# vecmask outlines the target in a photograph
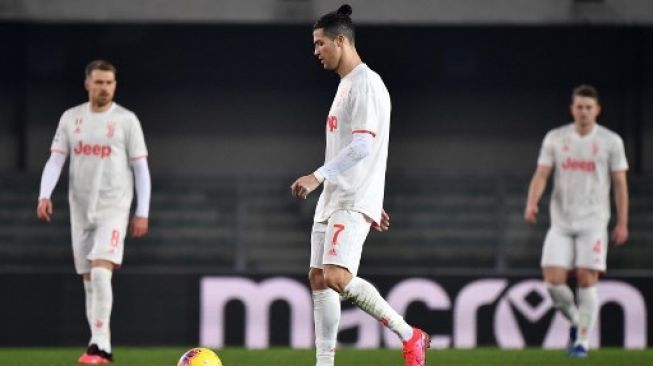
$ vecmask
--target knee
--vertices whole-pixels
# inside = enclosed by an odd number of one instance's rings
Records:
[[[323,270],[316,268],[310,268],[308,275],[310,286],[312,290],[320,290],[325,289],[328,287],[325,283],[323,274]]]
[[[347,270],[340,268],[333,268],[324,272],[324,281],[327,286],[337,292],[342,293],[350,280],[351,280],[351,276]]]
[[[339,293],[342,293],[346,284],[343,284],[340,280],[338,276],[330,275],[331,276],[326,275],[324,279],[325,283],[326,286],[330,288]]]
[[[598,272],[591,270],[577,270],[577,277],[578,287],[582,288],[591,287],[596,285],[598,281]]]
[[[544,267],[543,274],[544,280],[548,285],[555,286],[566,284],[567,280],[567,270],[562,268],[550,267]]]
[[[547,278],[549,279],[545,279],[545,283],[549,286],[558,286],[566,284],[566,279],[558,278]]]

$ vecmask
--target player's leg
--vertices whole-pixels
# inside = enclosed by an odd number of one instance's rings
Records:
[[[543,273],[547,288],[554,305],[573,326],[578,326],[578,310],[575,304],[574,295],[567,283],[567,274],[568,270],[565,268],[549,266],[551,267],[543,267]]]
[[[312,292],[315,336],[316,352],[316,366],[333,366],[334,363],[338,329],[341,313],[340,298],[338,294],[327,286],[324,281],[323,268],[322,260],[324,251],[324,242],[326,227],[326,223],[315,223],[311,235],[311,257],[309,275],[309,281]]]
[[[111,354],[110,327],[110,318],[113,302],[113,294],[111,281],[114,267],[114,263],[106,260],[97,259],[92,261],[91,277],[91,281],[93,288],[93,306],[92,310],[94,337],[95,343],[101,351]]]
[[[578,301],[579,315],[578,336],[574,345],[574,349],[569,356],[580,357],[586,357],[589,349],[589,338],[595,323],[598,316],[598,300],[597,285],[599,272],[591,269],[581,268],[577,268],[576,273],[578,284]]]
[[[92,335],[93,328],[92,323],[92,313],[93,301],[92,303],[93,295],[93,287],[91,281],[90,269],[89,271],[82,274],[83,281],[85,294],[85,301],[86,315],[89,326],[89,329]],[[92,344],[92,337],[88,344]]]
[[[71,231],[73,255],[76,272],[81,275],[84,284],[85,296],[86,314],[91,335],[87,350],[79,357],[78,362],[85,364],[91,364],[96,363],[97,358],[94,354],[97,350],[93,321],[93,313],[94,297],[93,284],[91,281],[91,273],[92,267],[91,263],[87,258],[93,247],[93,235],[94,231],[79,215],[74,215],[75,211],[71,206]]]
[[[574,242],[573,237],[569,234],[552,226],[547,233],[543,247],[541,262],[543,273],[543,277],[555,308],[570,322],[568,345],[568,351],[572,349],[577,338],[578,328],[578,309],[575,303],[573,292],[567,284],[567,279],[568,271],[573,267],[574,259]]]
[[[340,292],[344,297],[392,330],[404,341],[409,340],[413,334],[413,328],[404,321],[403,317],[398,314],[385,300],[374,286],[363,278],[357,276],[355,277],[345,268],[334,265],[325,265],[325,280],[328,285],[336,291]]]
[[[104,220],[98,223],[94,235],[93,248],[87,257],[91,264],[91,282],[93,289],[93,304],[92,311],[94,340],[98,350],[97,355],[108,362],[112,361],[112,351],[110,333],[110,320],[113,303],[112,277],[114,269],[122,263],[124,248],[124,240],[127,227],[127,215],[117,218]]]
[[[82,277],[85,294],[85,303],[87,320],[92,335],[92,319],[91,315],[92,303],[92,288],[90,278],[91,264],[86,258],[92,249],[93,243],[92,232],[82,218],[72,213],[76,212],[71,207],[71,233],[73,256],[76,273]],[[92,337],[88,344],[92,344]]]
[[[547,233],[543,247],[541,263],[543,272],[543,277],[554,305],[570,322],[573,328],[578,324],[578,310],[575,304],[574,295],[572,291],[567,284],[567,277],[568,271],[572,268],[574,259],[574,242],[572,236],[552,226]]]
[[[90,279],[89,283],[91,288],[91,299],[90,304],[91,308],[87,315],[91,320],[91,326],[92,336],[88,348],[84,354],[79,358],[78,362],[84,364],[92,364],[109,363],[113,361],[111,350],[109,328],[109,322],[101,319],[108,319],[107,312],[110,316],[113,300],[111,285],[112,272],[114,267],[114,263],[104,260],[89,261],[91,269],[89,273],[84,276]]]
[[[406,361],[406,365],[416,365],[424,362],[425,350],[430,344],[430,336],[422,331],[411,326],[392,308],[371,283],[357,276],[363,245],[370,228],[371,221],[361,213],[350,211],[342,210],[335,212],[329,220],[326,235],[326,248],[323,261],[324,265],[324,278],[326,285],[339,293],[358,307],[378,320],[398,335],[404,343],[404,354]]]
[[[579,327],[578,338],[575,345],[582,347],[585,352],[589,349],[589,338],[595,323],[598,316],[598,300],[597,285],[599,277],[599,273],[606,270],[607,246],[607,240],[608,236],[607,229],[602,228],[597,230],[590,230],[580,233],[576,242],[576,273],[578,285],[579,321]]]

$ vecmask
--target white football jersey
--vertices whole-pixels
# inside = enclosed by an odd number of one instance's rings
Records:
[[[132,201],[134,186],[130,160],[148,156],[141,125],[135,114],[115,103],[105,112],[93,113],[88,102],[70,109],[63,113],[51,147],[52,151],[60,152],[69,156],[69,200],[71,205],[90,222],[117,214],[124,214],[129,211]]]
[[[551,224],[565,230],[576,230],[607,225],[610,217],[610,191],[612,176],[612,172],[627,170],[628,166],[622,139],[615,133],[604,127],[597,124],[589,133],[584,136],[578,135],[573,123],[549,131],[545,137],[537,164],[554,167],[554,185],[550,205]]]
[[[354,133],[368,133],[374,137],[369,155],[341,174],[330,180],[325,180],[323,190],[317,205],[314,220],[316,222],[326,222],[335,210],[345,209],[361,212],[376,222],[380,222],[384,196],[386,166],[388,151],[391,105],[390,96],[380,76],[369,68],[366,64],[360,64],[341,79],[326,121],[326,142],[325,163],[335,158],[339,152],[350,144]]]

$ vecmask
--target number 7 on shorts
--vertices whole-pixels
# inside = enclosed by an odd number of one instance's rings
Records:
[[[333,225],[335,230],[332,240],[332,243],[335,244],[337,243],[337,240],[340,233],[345,229],[345,225],[343,224],[335,224]]]

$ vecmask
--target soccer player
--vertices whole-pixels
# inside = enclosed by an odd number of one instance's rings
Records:
[[[51,155],[44,168],[41,181],[37,215],[41,221],[50,223],[53,207],[50,197],[56,185],[66,158],[70,155],[69,172],[69,199],[72,243],[76,272],[82,276],[86,301],[86,314],[91,331],[91,337],[88,349],[77,361],[84,364],[110,363],[113,359],[110,338],[110,317],[113,300],[111,280],[113,271],[121,265],[124,251],[123,245],[128,223],[135,182],[137,203],[134,216],[131,220],[130,231],[133,238],[143,237],[148,231],[148,217],[151,186],[146,147],[140,122],[134,114],[113,101],[116,85],[116,68],[108,61],[96,60],[88,64],[85,71],[85,87],[88,92],[89,101],[65,111],[61,117],[51,148]]]
[[[324,186],[316,208],[311,237],[311,254],[309,276],[314,306],[314,318],[317,366],[333,366],[339,320],[341,315],[340,296],[350,301],[396,333],[403,342],[403,352],[406,366],[424,365],[426,349],[430,346],[430,335],[409,325],[382,297],[374,286],[357,275],[364,242],[371,227],[383,232],[389,228],[389,217],[382,208],[389,135],[391,103],[389,94],[380,76],[363,63],[355,47],[354,26],[350,17],[352,10],[349,5],[343,5],[336,11],[322,16],[313,27],[314,55],[318,57],[324,69],[335,71],[341,79],[326,122],[326,163],[311,174],[298,178],[290,187],[293,197],[305,198],[323,182]]]
[[[612,232],[612,241],[617,245],[623,245],[628,237],[628,192],[626,174],[628,167],[622,139],[615,133],[595,122],[601,110],[598,94],[593,86],[581,85],[573,90],[570,110],[575,122],[551,130],[545,137],[541,149],[536,170],[530,184],[524,216],[526,222],[535,223],[538,210],[538,203],[545,189],[549,175],[554,171],[554,184],[550,205],[551,225],[544,242],[541,263],[544,279],[555,307],[571,322],[568,355],[572,357],[588,357],[589,335],[598,315],[598,298],[596,286],[600,273],[605,271],[608,242],[607,228],[610,217],[610,189],[612,181],[617,213],[616,225]],[[567,283],[567,273],[572,270],[576,271],[578,306],[575,305],[574,295]]]

